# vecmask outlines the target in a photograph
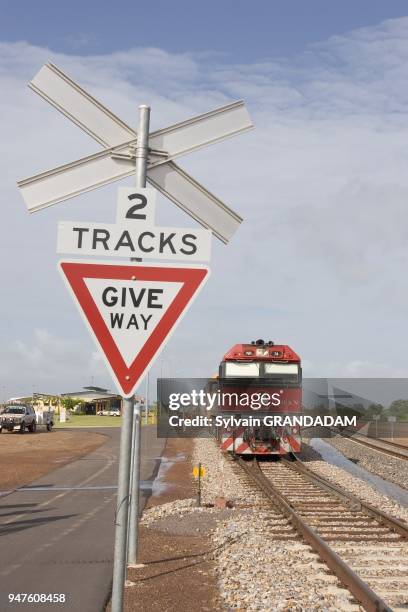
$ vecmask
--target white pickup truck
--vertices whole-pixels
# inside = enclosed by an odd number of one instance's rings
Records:
[[[36,431],[38,425],[44,425],[47,431],[51,431],[54,424],[54,415],[53,411],[44,412],[42,415],[37,415],[32,407],[22,404],[9,404],[0,415],[0,434],[4,430],[9,431],[13,431],[17,430],[21,433],[28,431],[32,433]]]

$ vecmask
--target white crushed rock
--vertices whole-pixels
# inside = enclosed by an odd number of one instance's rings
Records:
[[[221,547],[217,557],[220,594],[228,608],[249,611],[339,611],[358,610],[359,607],[351,603],[350,594],[339,586],[336,577],[326,572],[326,566],[319,562],[317,555],[307,545],[297,541],[286,541],[280,539],[279,533],[294,533],[285,520],[278,514],[253,510],[249,517],[237,516],[219,524],[213,536],[214,542]]]
[[[192,513],[215,512],[219,509],[204,507],[198,507],[196,504],[196,499],[182,499],[159,505],[150,508],[144,511],[140,523],[147,526],[163,518],[178,516],[179,518]]]
[[[311,470],[337,485],[354,494],[362,500],[387,513],[401,520],[408,522],[408,509],[403,507],[394,500],[384,495],[367,483],[360,479],[350,474],[341,468],[316,458],[317,452],[304,444],[301,455],[301,459],[307,459],[304,464]]]
[[[227,609],[237,609],[250,612],[290,611],[299,612],[325,611],[330,612],[356,610],[361,609],[352,603],[349,592],[340,587],[336,577],[330,574],[309,546],[297,540],[292,528],[285,517],[270,507],[261,494],[255,491],[249,492],[245,477],[235,470],[232,462],[226,461],[213,439],[196,439],[193,457],[194,464],[202,463],[207,470],[203,482],[203,500],[209,504],[218,496],[232,500],[237,504],[257,505],[262,507],[248,509],[247,513],[233,512],[230,518],[220,521],[211,535],[214,547],[221,596]]]
[[[388,481],[392,482],[404,488],[408,489],[408,461],[401,459],[395,458],[390,455],[379,452],[342,437],[326,438],[325,441],[331,445],[348,458],[357,460],[358,465]]]
[[[237,470],[234,463],[225,459],[213,439],[196,439],[193,457],[193,464],[203,463],[207,473],[202,480],[202,503],[213,503],[216,497],[224,497],[246,507],[246,511],[232,510],[228,519],[221,513],[216,528],[210,532],[219,582],[220,594],[226,609],[253,612],[344,612],[362,610],[353,601],[348,591],[340,587],[336,577],[331,574],[308,545],[294,538],[294,533],[286,518],[268,506],[261,493],[254,490],[249,492],[245,476]],[[310,449],[310,459],[306,462],[309,468],[373,505],[403,520],[408,520],[408,510],[374,490],[370,485],[350,475],[344,470],[316,458],[316,452]],[[143,512],[142,523],[148,525],[162,518],[173,516],[184,517],[190,513],[209,512],[220,512],[215,508],[197,508],[195,499],[183,499],[151,508]],[[367,566],[367,555],[377,554],[377,548],[362,544],[340,543],[334,547],[360,571],[359,563]],[[393,545],[397,555],[402,553],[401,545],[388,543],[383,562],[379,560],[378,573],[385,570]]]
[[[243,493],[239,478],[234,471],[231,462],[225,460],[213,438],[201,438],[194,441],[193,461],[194,465],[202,464],[206,470],[205,477],[201,479],[202,487],[202,497],[203,503],[214,503],[215,497],[224,497],[235,502],[241,502],[248,501],[247,493]]]
[[[144,510],[140,522],[141,524],[148,525],[161,518],[169,516],[178,515],[180,516],[193,510],[195,503],[195,499],[182,499],[159,505],[154,506]]]

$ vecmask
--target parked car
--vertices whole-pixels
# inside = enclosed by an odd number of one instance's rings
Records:
[[[120,417],[121,415],[121,413],[119,409],[118,408],[114,408],[110,410],[109,411],[109,416],[115,416]]]
[[[34,409],[30,406],[16,404],[7,406],[0,417],[0,434],[4,428],[6,431],[13,431],[16,429],[23,433],[27,430],[34,433],[36,430],[36,417]]]
[[[32,433],[37,430],[37,425],[44,425],[47,431],[51,431],[54,424],[54,415],[53,411],[44,412],[37,417],[33,407],[21,404],[11,404],[6,406],[0,417],[0,434],[3,430],[10,431],[18,430],[20,433],[24,433],[28,430]]]
[[[97,415],[102,416],[109,416],[110,412],[109,410],[99,410],[97,413]]]

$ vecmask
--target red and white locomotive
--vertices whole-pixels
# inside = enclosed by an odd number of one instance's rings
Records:
[[[225,354],[220,364],[218,377],[211,380],[210,386],[213,392],[217,390],[219,397],[217,415],[222,418],[223,423],[215,428],[215,434],[222,451],[242,455],[280,455],[300,451],[301,445],[300,429],[296,426],[272,426],[268,424],[274,415],[287,415],[300,414],[302,410],[302,374],[300,357],[288,345],[276,345],[271,341],[256,340],[249,344],[236,344]],[[265,402],[261,401],[263,395]]]

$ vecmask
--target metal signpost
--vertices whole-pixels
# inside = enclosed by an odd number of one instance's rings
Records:
[[[197,506],[200,507],[201,505],[201,496],[202,492],[201,487],[201,478],[205,476],[206,471],[204,466],[200,463],[198,465],[193,468],[193,476],[198,479],[197,501]]]
[[[140,106],[138,134],[91,96],[54,65],[46,63],[28,85],[36,92],[92,137],[103,147],[102,151],[19,182],[18,185],[30,213],[131,175],[136,174],[136,187],[119,189],[116,224],[60,221],[58,228],[58,253],[86,256],[162,259],[172,262],[155,266],[150,263],[114,264],[92,260],[62,260],[59,264],[60,272],[124,399],[120,446],[112,598],[112,612],[122,612],[127,559],[132,565],[137,561],[140,469],[141,403],[134,404],[134,391],[163,347],[176,325],[208,278],[209,268],[196,262],[210,261],[211,233],[226,244],[243,221],[239,216],[177,165],[174,160],[182,155],[248,130],[253,127],[244,103],[239,101],[149,134],[150,107]],[[165,228],[154,225],[155,189],[146,189],[146,181],[182,209],[206,229]],[[132,431],[134,440],[134,453],[132,458]]]
[[[113,570],[112,595],[112,612],[121,612],[123,608],[124,585],[126,577],[128,538],[129,504],[129,494],[138,498],[132,505],[136,512],[136,517],[130,514],[130,524],[138,521],[138,506],[139,482],[137,483],[137,492],[132,489],[136,474],[139,481],[140,469],[140,437],[141,433],[140,420],[140,410],[134,414],[134,398],[132,396],[123,400],[123,409],[120,448],[118,484],[115,527],[114,561]],[[135,188],[146,188],[146,171],[148,152],[148,138],[150,110],[147,106],[139,106],[139,134],[136,153]],[[132,437],[135,442],[132,446]],[[130,470],[133,462],[133,471]]]
[[[145,380],[145,407],[144,405],[145,413],[145,422],[146,426],[148,424],[149,410],[149,373],[147,373]]]
[[[134,420],[132,431],[132,447],[131,460],[133,465],[132,476],[130,484],[130,510],[128,540],[128,557],[127,562],[131,565],[135,566],[137,562],[139,532],[138,527],[138,523],[140,511],[139,507],[140,495],[140,474],[141,452],[141,408],[140,401],[134,405],[134,412],[133,416]],[[148,145],[150,114],[150,108],[145,105],[140,107],[138,138],[138,145],[136,149],[136,187],[146,187],[146,173],[148,154]]]
[[[387,419],[390,424],[391,422],[391,439],[394,440],[394,424],[397,420],[396,416],[388,416]]]
[[[375,414],[374,416],[373,414],[373,418],[375,422],[375,426],[376,436],[374,437],[378,438],[378,420],[380,419],[380,415],[379,414]]]
[[[128,544],[128,563],[129,567],[136,567],[137,563],[139,534],[138,531],[138,523],[140,511],[139,507],[140,495],[140,485],[141,441],[141,405],[138,401],[134,406],[134,416],[132,442],[132,454],[131,458],[132,464],[130,488],[130,502],[129,521]]]

